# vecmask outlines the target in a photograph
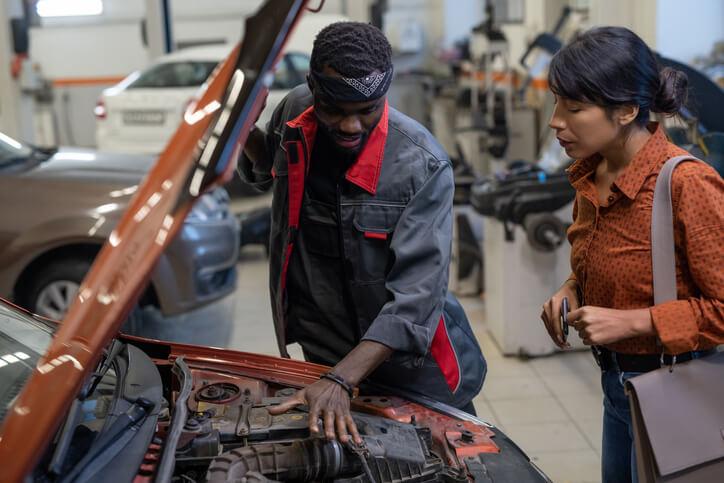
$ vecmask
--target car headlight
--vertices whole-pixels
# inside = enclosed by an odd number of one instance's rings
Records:
[[[229,215],[229,194],[222,188],[218,188],[213,191],[202,195],[194,204],[186,219],[187,222],[194,222],[198,223],[220,221],[226,219]]]

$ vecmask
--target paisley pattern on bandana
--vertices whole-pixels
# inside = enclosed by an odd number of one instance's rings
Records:
[[[387,72],[379,74],[368,75],[362,78],[357,79],[353,78],[342,77],[342,79],[361,93],[366,97],[370,97],[376,90],[387,74]]]
[[[393,76],[393,69],[391,68],[386,71],[379,73],[371,73],[359,78],[355,78],[328,76],[312,70],[309,75],[312,87],[316,89],[316,93],[320,94],[335,102],[365,102],[377,99],[385,95],[390,86]]]

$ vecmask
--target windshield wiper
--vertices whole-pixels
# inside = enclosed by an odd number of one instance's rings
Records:
[[[155,403],[144,397],[139,397],[123,414],[119,415],[106,431],[103,432],[85,455],[61,481],[64,482],[70,482],[74,480],[93,463],[94,460],[108,451],[115,452],[110,455],[105,455],[104,462],[108,459],[124,448],[129,438],[134,436],[137,432],[137,428],[141,426],[155,406]]]
[[[114,360],[123,348],[124,344],[117,339],[113,339],[104,358],[98,368],[98,370],[91,374],[85,386],[81,390],[77,399],[83,401],[94,392],[97,386],[108,371],[112,365]]]
[[[90,396],[112,365],[114,360],[120,352],[123,347],[122,343],[116,339],[114,339],[108,349],[104,358],[99,365],[98,370],[90,375],[88,382],[81,389],[78,396],[72,403],[67,419],[62,427],[48,468],[49,472],[59,476],[62,473],[68,451],[70,449],[74,434],[82,413],[82,402]]]

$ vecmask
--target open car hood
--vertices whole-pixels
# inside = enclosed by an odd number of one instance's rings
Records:
[[[270,73],[292,29],[303,13],[307,0],[267,0],[255,15],[247,19],[244,39],[215,70],[193,112],[187,111],[183,121],[134,197],[120,222],[108,239],[83,282],[74,301],[47,351],[38,363],[0,429],[0,481],[17,481],[23,479],[36,463],[87,378],[100,359],[104,349],[116,334],[141,291],[160,255],[178,232],[192,205],[204,192],[229,180],[233,173],[234,165],[253,123],[261,109],[264,95],[272,79]],[[16,451],[24,447],[39,451]]]

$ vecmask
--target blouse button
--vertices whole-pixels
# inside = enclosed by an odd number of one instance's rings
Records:
[[[608,196],[607,201],[608,199],[608,203],[613,203],[615,201],[615,197],[613,195],[609,195],[611,196]]]

